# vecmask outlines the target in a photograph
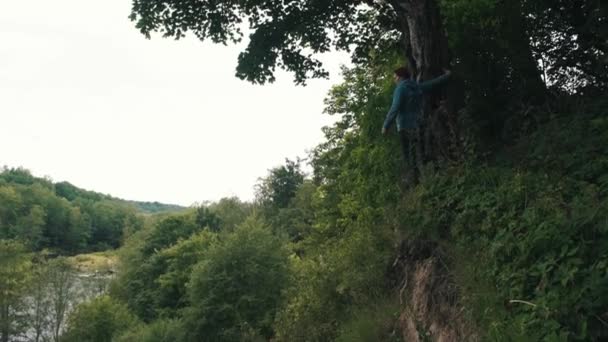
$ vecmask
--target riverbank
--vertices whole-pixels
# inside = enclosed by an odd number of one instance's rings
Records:
[[[68,261],[77,273],[100,273],[104,274],[109,273],[115,273],[118,260],[117,252],[113,250],[108,250],[108,251],[89,253],[76,255],[68,258]]]

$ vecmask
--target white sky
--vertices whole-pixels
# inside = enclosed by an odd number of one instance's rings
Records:
[[[273,85],[255,86],[234,77],[237,57],[242,47],[214,45],[191,38],[178,41],[156,37],[147,41],[128,19],[131,0],[20,0],[4,2],[0,12],[0,166],[25,167],[37,176],[48,176],[55,181],[68,181],[77,186],[127,199],[173,203],[185,205],[235,195],[246,200],[253,198],[253,187],[258,177],[265,176],[268,169],[282,164],[286,157],[302,156],[323,139],[320,127],[331,123],[331,117],[322,114],[324,98],[331,85],[339,82],[338,64],[347,62],[347,56],[335,54],[323,58],[332,75],[332,80],[312,80],[307,87],[294,87],[291,75],[281,74]]]

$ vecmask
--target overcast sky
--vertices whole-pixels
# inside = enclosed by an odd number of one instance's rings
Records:
[[[339,65],[348,61],[345,55],[332,54],[323,58],[333,77],[329,80],[312,80],[307,87],[294,87],[291,75],[281,74],[273,85],[255,86],[234,77],[237,56],[242,47],[214,45],[191,38],[178,41],[156,37],[147,41],[128,19],[131,4],[130,0],[20,0],[4,2],[0,15],[0,165],[28,168],[35,176],[48,176],[54,181],[68,181],[80,187],[127,199],[173,203],[184,205],[235,195],[246,200],[251,199],[257,178],[265,175],[269,168],[282,164],[286,157],[306,156],[306,151],[322,141],[321,127],[330,123],[332,118],[322,114],[324,98],[331,85],[339,82]]]

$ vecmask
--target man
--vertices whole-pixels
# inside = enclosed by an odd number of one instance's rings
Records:
[[[419,117],[422,113],[423,99],[424,92],[429,91],[449,78],[451,71],[445,70],[445,74],[437,78],[425,82],[419,83],[412,79],[409,70],[405,67],[400,67],[394,71],[394,80],[397,86],[394,92],[392,105],[387,115],[382,128],[382,134],[386,135],[393,122],[396,121],[397,130],[399,134],[404,159],[411,169],[410,175],[413,177],[414,184],[418,179],[418,162],[421,157],[420,148],[418,141],[418,130]]]

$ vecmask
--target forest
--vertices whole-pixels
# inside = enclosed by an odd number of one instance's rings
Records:
[[[253,202],[234,197],[186,208],[158,203],[131,202],[30,175],[28,170],[4,168],[0,176],[0,341],[147,341],[604,341],[608,339],[608,2],[596,0],[402,0],[380,1],[311,0],[291,1],[261,0],[225,1],[133,0],[131,19],[138,30],[151,39],[191,36],[221,44],[235,43],[247,36],[248,45],[235,62],[237,78],[260,84],[273,82],[278,68],[292,73],[296,84],[327,75],[317,55],[331,51],[349,51],[353,63],[342,68],[343,80],[326,95],[325,113],[337,119],[323,130],[325,137],[308,155],[273,166],[257,181]],[[394,91],[393,70],[405,64],[421,82],[440,75],[443,68],[453,71],[450,81],[425,97],[417,146],[423,155],[419,183],[404,178],[407,170],[418,166],[404,163],[396,133],[380,134]],[[84,300],[70,302],[67,296],[83,285],[69,285],[76,271],[73,260],[83,253],[111,255],[116,261],[102,284],[94,286]]]

